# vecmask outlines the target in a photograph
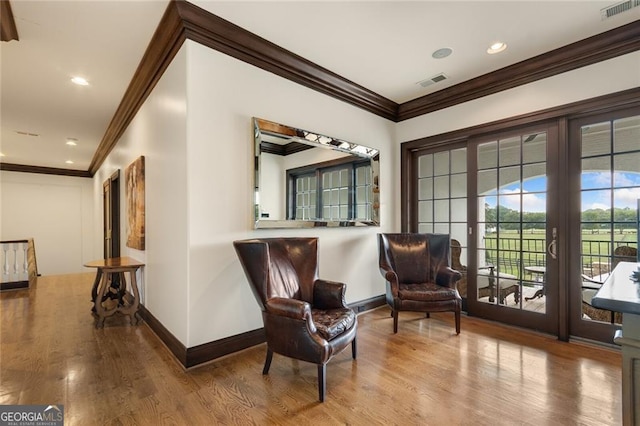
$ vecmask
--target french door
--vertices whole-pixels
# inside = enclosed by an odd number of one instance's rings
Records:
[[[569,127],[570,181],[570,243],[576,250],[571,250],[569,258],[570,290],[569,294],[570,310],[570,335],[608,342],[612,342],[613,330],[620,326],[622,314],[598,309],[590,305],[591,298],[619,261],[636,262],[638,246],[638,207],[640,203],[640,109],[636,108],[572,120]]]
[[[463,307],[469,314],[554,334],[564,341],[573,336],[611,343],[622,316],[608,311],[599,311],[589,304],[592,296],[618,262],[637,260],[640,212],[640,101],[629,102],[623,95],[621,99],[629,108],[603,103],[594,112],[571,108],[567,115],[537,121],[528,126],[517,120],[517,125],[494,124],[405,143],[402,150],[403,202],[403,231],[449,233],[452,239],[451,266],[463,274],[458,288],[463,300]]]
[[[558,331],[558,294],[557,241],[559,237],[557,189],[558,161],[557,127],[552,123],[471,140],[462,145],[423,151],[416,158],[417,183],[416,187],[417,211],[417,232],[448,233],[452,239],[452,266],[464,275],[457,287],[464,301],[464,308],[470,314],[553,333]]]
[[[557,242],[562,232],[559,222],[558,177],[558,133],[556,124],[544,124],[538,126],[474,139],[469,142],[469,168],[474,171],[468,179],[470,232],[470,252],[475,254],[469,262],[468,278],[470,290],[467,301],[469,314],[556,334],[559,330],[558,313],[558,266],[559,254]]]

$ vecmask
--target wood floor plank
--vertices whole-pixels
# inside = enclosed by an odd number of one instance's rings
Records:
[[[327,367],[327,394],[325,403],[318,403],[316,366],[275,354],[269,375],[262,376],[266,345],[260,345],[185,371],[146,325],[130,326],[126,317],[107,318],[104,329],[95,329],[89,297],[93,274],[40,277],[32,289],[0,293],[0,404],[64,404],[66,425],[108,424],[117,425],[176,425],[251,424],[298,425],[350,424],[365,425],[385,424],[456,425],[621,425],[621,356],[618,350],[579,343],[565,343],[548,336],[463,316],[461,334],[456,336],[451,313],[433,314],[429,320],[419,313],[400,313],[399,334],[392,333],[392,319],[386,306],[359,315],[358,360],[352,361],[350,348],[334,357]]]

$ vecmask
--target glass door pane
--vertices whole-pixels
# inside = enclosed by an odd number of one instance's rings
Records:
[[[547,195],[546,132],[536,132],[478,144],[478,168],[477,193],[478,213],[477,300],[483,303],[497,305],[513,309],[543,313],[547,312],[545,292],[546,270],[546,245],[547,226],[546,217]]]
[[[615,324],[621,324],[621,314],[594,308],[590,303],[593,296],[619,261],[636,261],[638,244],[638,213],[637,208],[640,197],[640,115],[626,118],[609,120],[579,126],[579,132],[581,153],[580,160],[580,234],[582,286],[580,293],[580,317],[582,321]]]

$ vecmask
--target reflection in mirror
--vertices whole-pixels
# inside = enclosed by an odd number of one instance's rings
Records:
[[[260,119],[253,118],[255,144],[255,228],[290,228],[356,226],[379,226],[379,150],[312,132]]]

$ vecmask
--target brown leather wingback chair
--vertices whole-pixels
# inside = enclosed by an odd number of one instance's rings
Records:
[[[326,374],[326,363],[351,343],[353,359],[356,359],[356,341],[357,319],[355,312],[346,305],[345,298],[346,284],[318,279],[318,265],[317,238],[266,238],[238,241],[234,241],[234,246],[262,313],[267,343],[267,351],[263,374],[267,375],[274,352],[292,358],[317,364],[319,397],[320,401],[325,400]]]
[[[461,279],[461,274],[449,267],[450,247],[450,238],[448,234],[418,234],[412,233],[390,234],[382,233],[378,235],[380,272],[386,279],[386,301],[391,306],[394,323],[394,333],[397,333],[398,311],[410,311],[425,312],[429,318],[429,312],[453,311],[455,315],[456,333],[460,334],[460,316],[462,300],[456,286],[457,281]]]

